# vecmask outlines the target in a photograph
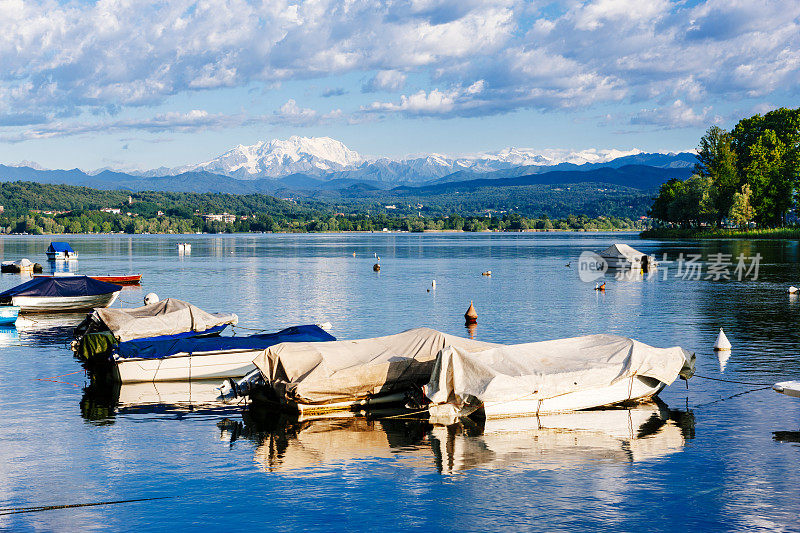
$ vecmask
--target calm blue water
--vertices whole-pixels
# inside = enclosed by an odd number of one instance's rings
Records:
[[[750,385],[693,378],[688,389],[678,381],[662,393],[663,404],[633,410],[445,428],[400,419],[286,420],[238,406],[225,409],[204,407],[203,387],[114,389],[89,384],[69,349],[69,321],[37,316],[36,321],[0,331],[0,530],[94,530],[161,531],[165,529],[243,531],[255,529],[304,530],[544,530],[683,531],[689,529],[738,530],[794,530],[800,510],[800,401]],[[462,314],[473,299],[479,314],[476,339],[510,344],[608,331],[659,346],[681,345],[698,353],[698,375],[759,384],[800,378],[800,300],[783,293],[789,284],[800,285],[800,247],[797,242],[764,241],[674,242],[639,241],[635,234],[520,234],[411,234],[68,237],[79,254],[78,273],[144,273],[144,286],[121,293],[124,307],[139,305],[146,292],[188,300],[210,311],[236,311],[244,327],[274,331],[293,324],[331,321],[334,335],[343,339],[384,335],[423,325],[466,337]],[[675,259],[679,253],[762,255],[758,281],[683,280],[668,269],[667,279],[619,282],[609,277],[604,295],[579,279],[574,265],[582,250],[598,251],[619,240],[651,254]],[[42,262],[49,237],[2,237],[0,251],[3,260],[25,257]],[[164,498],[150,501],[12,514],[18,508],[137,499]],[[711,349],[719,327],[724,327],[734,348],[724,370]],[[0,291],[22,282],[20,276],[2,274]],[[179,258],[174,244],[191,241],[192,255]],[[381,257],[382,272],[372,272],[375,252]]]

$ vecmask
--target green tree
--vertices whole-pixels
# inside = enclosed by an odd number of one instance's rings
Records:
[[[750,185],[745,184],[742,187],[741,191],[734,194],[733,197],[733,201],[728,215],[728,219],[735,224],[739,226],[746,226],[749,222],[753,220],[754,215],[754,211],[750,203],[751,193]]]
[[[733,195],[739,190],[741,180],[736,168],[737,158],[732,146],[732,135],[717,126],[712,126],[701,139],[698,149],[698,163],[695,167],[695,171],[701,176],[712,180],[711,200],[717,212],[717,222],[721,222],[722,218],[729,212],[733,201]]]
[[[732,146],[737,155],[737,169],[744,182],[750,184],[752,191],[751,202],[755,211],[755,219],[761,225],[780,225],[785,219],[785,215],[792,203],[792,196],[798,194],[800,175],[800,108],[794,109],[781,108],[762,115],[756,115],[739,121],[732,131]]]
[[[767,226],[778,226],[782,224],[786,213],[791,206],[794,187],[793,181],[788,179],[788,173],[786,168],[789,163],[787,156],[787,147],[772,130],[766,130],[757,137],[755,143],[749,148],[748,159],[749,163],[745,170],[746,180],[752,190],[752,203],[754,210],[756,223]]]

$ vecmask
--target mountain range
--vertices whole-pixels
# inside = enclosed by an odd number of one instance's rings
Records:
[[[379,158],[367,159],[336,140],[327,137],[309,138],[293,136],[286,140],[274,140],[247,146],[240,145],[209,161],[172,168],[160,168],[147,171],[123,172],[107,169],[88,173],[79,169],[63,170],[48,170],[28,161],[16,166],[0,165],[0,181],[26,181],[79,185],[102,189],[152,190],[182,192],[219,192],[235,194],[260,193],[304,196],[308,191],[343,190],[381,190],[419,188],[432,191],[444,184],[459,184],[475,181],[474,185],[486,186],[490,180],[495,187],[521,184],[516,178],[529,176],[528,182],[541,185],[574,182],[606,183],[645,190],[653,189],[672,177],[688,178],[696,161],[694,153],[646,153],[636,150],[625,152],[614,150],[572,152],[551,150],[540,153],[530,149],[511,148],[466,156],[447,156],[439,154],[427,154],[399,159]],[[626,172],[615,172],[626,167]]]

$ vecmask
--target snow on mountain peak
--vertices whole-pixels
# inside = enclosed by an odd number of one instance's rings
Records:
[[[351,150],[339,141],[328,137],[307,137],[293,136],[285,140],[275,139],[268,141],[260,141],[252,145],[238,145],[214,159],[194,165],[188,165],[174,169],[173,173],[202,170],[219,173],[241,178],[270,177],[278,177],[301,172],[314,174],[341,170],[361,163],[364,159],[356,152]]]
[[[286,139],[275,139],[257,142],[251,145],[238,145],[219,156],[206,162],[170,169],[170,175],[190,171],[207,171],[241,179],[278,178],[298,173],[322,177],[346,172],[349,178],[397,182],[415,182],[438,178],[460,171],[480,173],[526,166],[548,166],[563,163],[581,164],[590,163],[604,163],[620,157],[641,154],[641,150],[591,149],[576,151],[557,149],[536,150],[529,148],[508,147],[497,151],[468,154],[457,156],[432,152],[410,155],[400,158],[383,157],[366,159],[339,141],[328,137],[312,137],[292,136]]]

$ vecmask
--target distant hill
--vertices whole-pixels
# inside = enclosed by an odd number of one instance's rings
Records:
[[[651,166],[629,164],[618,168],[608,167],[597,168],[590,170],[581,170],[551,171],[514,177],[482,177],[458,181],[452,181],[415,187],[404,186],[392,189],[396,191],[402,190],[413,191],[417,194],[434,193],[457,190],[472,190],[484,187],[502,187],[526,185],[546,185],[576,183],[605,183],[645,190],[656,189],[663,183],[673,178],[685,179],[692,175],[692,169],[684,167],[674,167],[662,168]]]
[[[191,171],[173,175],[144,177],[106,170],[93,176],[80,170],[44,170],[27,167],[0,166],[0,181],[28,181],[46,184],[78,185],[101,190],[138,192],[147,191],[182,193],[221,193],[238,195],[261,194],[332,206],[342,212],[354,212],[410,214],[426,212],[430,214],[503,212],[514,211],[533,216],[544,214],[553,217],[581,214],[592,216],[610,215],[635,218],[645,215],[657,188],[671,178],[683,179],[691,176],[694,156],[654,154],[638,154],[615,159],[609,163],[576,165],[565,163],[556,166],[562,170],[543,171],[546,167],[521,167],[483,174],[456,173],[439,183],[427,183],[414,186],[405,184],[391,188],[390,183],[373,180],[355,179],[349,173],[337,172],[334,177],[311,176],[304,173],[296,173],[278,178],[239,179],[205,171]],[[388,205],[397,205],[390,212]]]

